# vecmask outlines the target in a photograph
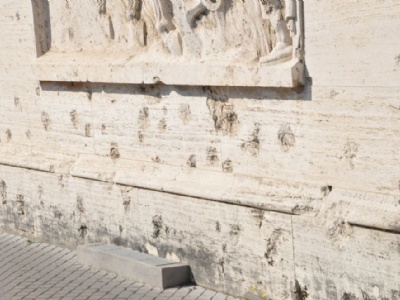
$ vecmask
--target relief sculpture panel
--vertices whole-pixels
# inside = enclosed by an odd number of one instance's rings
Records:
[[[33,7],[37,1],[48,1],[47,12],[42,12],[43,16],[49,15],[51,38],[49,51],[38,58],[38,72],[41,80],[93,81],[131,83],[155,83],[159,81],[169,84],[186,85],[261,86],[273,86],[294,87],[302,84],[304,75],[302,1],[298,0],[138,0],[89,0],[85,1],[71,0],[34,0]],[[93,66],[101,67],[103,63],[107,69],[96,75]],[[78,70],[83,63],[87,66],[86,70]],[[75,74],[76,78],[64,78],[69,74]],[[107,72],[114,72],[114,76],[106,76]]]

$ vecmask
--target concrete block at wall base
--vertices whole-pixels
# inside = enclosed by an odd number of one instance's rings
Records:
[[[144,283],[151,286],[163,289],[185,285],[191,283],[191,275],[190,266],[186,264],[173,262],[166,259],[138,252],[130,249],[108,244],[97,243],[81,245],[77,248],[77,253],[78,261],[82,264],[113,272],[130,279]]]

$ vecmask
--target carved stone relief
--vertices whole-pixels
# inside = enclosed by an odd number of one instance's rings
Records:
[[[87,53],[103,54],[105,58],[110,57],[125,57],[126,64],[146,64],[168,63],[172,65],[195,64],[205,70],[206,66],[220,66],[228,74],[232,68],[240,67],[244,77],[253,75],[254,79],[238,80],[227,74],[227,80],[211,80],[210,85],[220,82],[224,85],[280,86],[279,80],[269,81],[266,76],[282,76],[276,65],[282,64],[292,78],[294,86],[302,83],[303,60],[302,53],[301,0],[248,0],[244,1],[228,0],[91,0],[84,1],[71,0],[50,1],[51,46],[50,53],[68,53],[77,56]],[[265,74],[261,74],[260,68],[268,68]],[[296,76],[292,75],[295,66]]]

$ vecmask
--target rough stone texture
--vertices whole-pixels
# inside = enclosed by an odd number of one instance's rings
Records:
[[[273,299],[400,299],[400,152],[400,46],[398,38],[400,23],[400,4],[398,0],[376,1],[308,1],[304,3],[306,76],[307,80],[304,89],[178,86],[164,85],[128,85],[113,83],[40,82],[31,1],[2,0],[0,12],[0,223],[3,230],[34,236],[41,240],[74,248],[80,243],[95,241],[111,242],[190,264],[196,281],[201,285],[240,296],[250,293],[268,296]]]

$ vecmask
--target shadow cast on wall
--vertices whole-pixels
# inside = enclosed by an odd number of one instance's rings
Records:
[[[268,101],[269,100],[296,101],[312,101],[312,84],[311,79],[307,81],[305,86],[300,86],[296,88],[281,88],[273,87],[269,88],[261,87],[217,87],[205,86],[201,87],[197,86],[170,86],[161,84],[149,85],[126,84],[78,82],[55,82],[41,81],[41,88],[43,92],[55,92],[88,93],[88,95],[105,93],[109,94],[150,96],[160,98],[169,96],[174,91],[182,97],[203,97],[214,98],[224,102],[230,99],[247,99]]]

